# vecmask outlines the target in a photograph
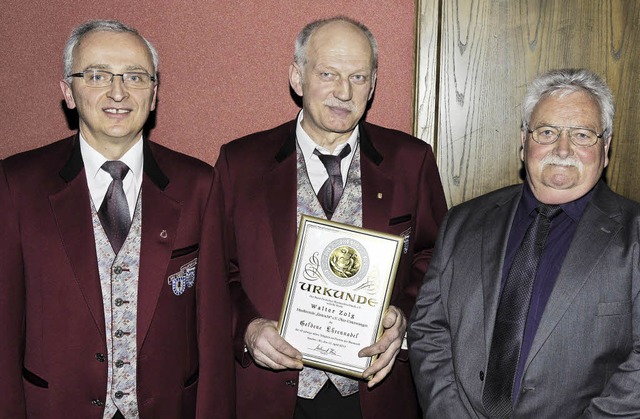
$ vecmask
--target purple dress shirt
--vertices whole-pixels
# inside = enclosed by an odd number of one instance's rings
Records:
[[[561,205],[563,211],[552,220],[550,230],[538,269],[533,287],[517,369],[516,369],[512,399],[515,405],[520,389],[524,366],[547,302],[552,291],[564,259],[570,245],[580,219],[592,195],[593,190],[577,200]],[[503,288],[515,255],[529,226],[536,216],[535,208],[540,205],[527,183],[525,182],[522,196],[511,229],[504,261],[501,288]]]

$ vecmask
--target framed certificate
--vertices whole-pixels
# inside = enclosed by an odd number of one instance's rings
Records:
[[[388,306],[403,245],[401,237],[302,215],[291,271],[279,323],[279,332],[284,339],[302,353],[305,365],[359,378],[372,361],[371,357],[359,358],[357,354],[361,349],[374,343],[382,332],[382,318]]]

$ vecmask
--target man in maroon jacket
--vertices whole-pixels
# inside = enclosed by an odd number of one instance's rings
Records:
[[[41,148],[12,156],[0,163],[0,336],[0,418],[128,418],[226,418],[234,416],[234,385],[228,290],[220,244],[220,207],[213,167],[149,141],[143,135],[143,125],[156,104],[158,52],[135,30],[117,21],[92,21],[76,27],[66,45],[64,80],[60,83],[68,108],[78,110],[79,131],[76,135]]]
[[[377,45],[374,37],[364,25],[345,17],[313,21],[297,37],[294,61],[289,70],[290,86],[302,98],[303,108],[297,119],[270,130],[250,135],[223,146],[217,164],[224,193],[231,289],[234,317],[238,417],[243,418],[414,418],[418,416],[418,407],[405,351],[401,349],[406,327],[406,317],[413,307],[415,296],[429,262],[438,227],[446,211],[446,204],[433,153],[427,144],[406,134],[364,122],[362,118],[376,83]],[[362,375],[370,380],[355,380],[302,366],[301,353],[278,334],[277,325],[293,257],[298,223],[302,213],[405,237],[404,247],[389,309],[383,317],[384,333],[376,343],[361,350],[359,356],[380,355]],[[339,156],[341,197],[334,208],[323,207],[316,195],[330,179],[322,159],[327,155]]]

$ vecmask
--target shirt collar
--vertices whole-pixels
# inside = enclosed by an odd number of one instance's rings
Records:
[[[329,154],[338,155],[347,144],[350,144],[352,152],[356,149],[357,141],[358,140],[359,126],[356,126],[346,143],[338,145],[332,153],[327,149],[317,144],[304,130],[301,125],[303,118],[303,110],[301,110],[297,118],[296,127],[296,135],[297,141],[302,151],[305,161],[308,161],[312,158],[314,150],[317,149],[323,154]]]
[[[574,222],[578,222],[592,197],[595,186],[589,192],[576,200],[559,205],[563,210]],[[525,181],[521,203],[524,206],[525,214],[531,214],[540,203],[535,197],[528,183]]]
[[[101,167],[108,159],[88,144],[88,143],[83,137],[81,133],[79,133],[80,145],[81,153],[85,168],[85,172],[93,178],[95,178],[101,169]],[[143,167],[143,136],[135,143],[119,160],[125,163],[129,168],[135,178],[139,178],[142,173]]]

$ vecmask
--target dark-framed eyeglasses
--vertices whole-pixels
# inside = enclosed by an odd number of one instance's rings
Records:
[[[84,70],[86,71],[70,74],[66,77],[82,78],[85,84],[89,87],[101,88],[110,86],[116,76],[121,77],[124,85],[129,88],[142,89],[148,88],[156,81],[155,77],[145,72],[129,72],[118,74],[103,70]]]
[[[591,129],[583,127],[563,126],[544,125],[531,130],[527,128],[527,131],[535,142],[544,145],[549,145],[555,143],[558,139],[563,131],[568,131],[569,138],[573,144],[579,147],[590,147],[597,143],[598,139],[603,139],[604,131],[600,134]]]

